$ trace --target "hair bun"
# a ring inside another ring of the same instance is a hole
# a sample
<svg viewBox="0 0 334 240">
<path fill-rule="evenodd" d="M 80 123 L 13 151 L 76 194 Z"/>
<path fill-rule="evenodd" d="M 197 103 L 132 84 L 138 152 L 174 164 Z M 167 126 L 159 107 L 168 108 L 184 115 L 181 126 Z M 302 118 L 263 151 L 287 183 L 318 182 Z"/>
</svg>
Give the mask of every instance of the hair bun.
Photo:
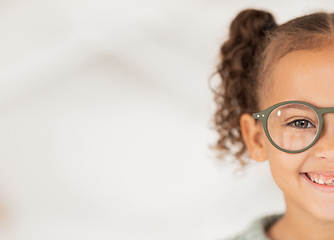
<svg viewBox="0 0 334 240">
<path fill-rule="evenodd" d="M 249 42 L 263 37 L 268 32 L 277 26 L 276 22 L 272 14 L 263 10 L 247 9 L 248 10 L 241 11 L 235 18 L 232 22 L 230 26 L 230 40 L 232 41 L 234 40 L 239 42 L 244 41 Z"/>
<path fill-rule="evenodd" d="M 218 68 L 218 72 L 222 73 L 222 77 L 242 78 L 243 80 L 248 77 L 246 75 L 253 71 L 254 63 L 254 59 L 256 51 L 261 44 L 264 37 L 269 32 L 277 26 L 273 15 L 265 11 L 252 9 L 248 9 L 242 11 L 235 17 L 231 23 L 229 31 L 229 39 L 221 46 L 221 56 L 222 60 Z"/>
</svg>

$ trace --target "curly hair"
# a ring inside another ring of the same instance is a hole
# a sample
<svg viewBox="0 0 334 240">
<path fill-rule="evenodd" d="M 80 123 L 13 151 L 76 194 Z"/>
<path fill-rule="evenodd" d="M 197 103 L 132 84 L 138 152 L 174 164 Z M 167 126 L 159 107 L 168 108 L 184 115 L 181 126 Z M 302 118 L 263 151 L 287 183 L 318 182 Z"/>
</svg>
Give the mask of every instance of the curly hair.
<svg viewBox="0 0 334 240">
<path fill-rule="evenodd" d="M 213 75 L 218 74 L 220 78 L 219 86 L 211 87 L 216 105 L 216 110 L 213 118 L 214 128 L 217 132 L 219 137 L 216 143 L 213 147 L 217 152 L 218 159 L 224 159 L 231 151 L 242 167 L 247 165 L 249 158 L 241 133 L 239 120 L 242 114 L 247 113 L 251 114 L 260 110 L 261 101 L 264 97 L 263 92 L 267 92 L 270 87 L 270 76 L 276 64 L 280 59 L 291 51 L 300 50 L 308 50 L 320 48 L 334 43 L 334 14 L 319 12 L 293 19 L 279 26 L 276 22 L 272 14 L 266 11 L 251 9 L 246 9 L 238 14 L 231 23 L 229 31 L 229 37 L 220 48 L 220 53 L 219 62 Z"/>
</svg>

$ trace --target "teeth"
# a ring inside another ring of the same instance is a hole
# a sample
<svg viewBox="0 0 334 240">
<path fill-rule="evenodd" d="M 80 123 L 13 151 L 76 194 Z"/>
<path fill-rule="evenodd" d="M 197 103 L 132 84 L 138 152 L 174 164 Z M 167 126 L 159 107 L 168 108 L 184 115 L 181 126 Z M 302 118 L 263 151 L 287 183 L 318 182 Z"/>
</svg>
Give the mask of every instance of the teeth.
<svg viewBox="0 0 334 240">
<path fill-rule="evenodd" d="M 323 185 L 330 185 L 334 186 L 334 180 L 329 180 L 331 179 L 325 180 L 321 179 L 321 176 L 320 178 L 316 177 L 310 177 L 307 173 L 307 177 L 312 181 L 318 184 Z"/>
<path fill-rule="evenodd" d="M 332 180 L 326 180 L 325 183 L 327 185 L 332 185 Z"/>
</svg>

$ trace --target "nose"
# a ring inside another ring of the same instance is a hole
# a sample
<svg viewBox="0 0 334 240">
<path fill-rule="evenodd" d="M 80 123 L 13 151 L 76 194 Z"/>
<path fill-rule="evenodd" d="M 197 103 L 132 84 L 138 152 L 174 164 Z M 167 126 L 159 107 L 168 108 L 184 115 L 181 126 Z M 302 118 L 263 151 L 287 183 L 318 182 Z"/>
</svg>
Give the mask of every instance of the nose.
<svg viewBox="0 0 334 240">
<path fill-rule="evenodd" d="M 325 159 L 334 160 L 334 113 L 329 113 L 331 114 L 327 114 L 323 115 L 324 121 L 324 122 L 321 134 L 314 146 L 315 154 L 316 157 Z"/>
</svg>

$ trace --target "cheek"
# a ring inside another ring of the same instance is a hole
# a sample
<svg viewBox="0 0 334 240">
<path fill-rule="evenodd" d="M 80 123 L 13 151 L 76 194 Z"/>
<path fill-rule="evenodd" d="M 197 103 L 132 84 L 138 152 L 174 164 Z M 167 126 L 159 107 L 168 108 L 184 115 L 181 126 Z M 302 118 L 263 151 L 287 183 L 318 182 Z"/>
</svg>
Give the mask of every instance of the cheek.
<svg viewBox="0 0 334 240">
<path fill-rule="evenodd" d="M 300 178 L 300 174 L 302 166 L 307 158 L 309 153 L 305 152 L 296 154 L 291 154 L 283 152 L 274 147 L 269 141 L 266 136 L 262 138 L 265 153 L 266 151 L 266 156 L 269 161 L 271 173 L 274 180 L 280 189 L 285 193 L 292 192 L 299 183 Z"/>
<path fill-rule="evenodd" d="M 299 184 L 300 174 L 303 163 L 306 155 L 301 153 L 297 154 L 291 154 L 283 152 L 273 147 L 268 152 L 268 157 L 270 165 L 270 169 L 274 180 L 278 186 L 283 192 L 287 192 L 294 187 Z"/>
</svg>

